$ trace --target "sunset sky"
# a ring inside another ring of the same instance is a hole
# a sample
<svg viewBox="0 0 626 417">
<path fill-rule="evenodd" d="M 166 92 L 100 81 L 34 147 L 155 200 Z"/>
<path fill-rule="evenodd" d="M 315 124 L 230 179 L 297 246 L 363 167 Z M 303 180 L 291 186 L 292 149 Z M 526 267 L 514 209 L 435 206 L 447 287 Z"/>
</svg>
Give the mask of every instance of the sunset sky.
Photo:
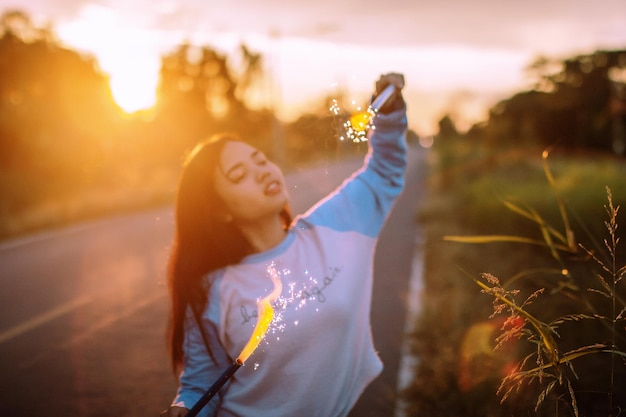
<svg viewBox="0 0 626 417">
<path fill-rule="evenodd" d="M 335 89 L 345 90 L 360 104 L 380 73 L 392 71 L 406 74 L 410 123 L 420 134 L 434 133 L 436 121 L 449 109 L 461 121 L 472 122 L 483 118 L 485 109 L 516 91 L 527 88 L 529 82 L 524 77 L 524 67 L 540 54 L 560 58 L 606 49 L 626 48 L 626 0 L 477 0 L 473 1 L 455 0 L 424 1 L 420 0 L 317 0 L 308 2 L 293 0 L 0 0 L 0 8 L 24 10 L 39 24 L 50 20 L 61 41 L 73 48 L 95 54 L 103 69 L 110 74 L 113 92 L 119 103 L 130 110 L 150 105 L 153 100 L 161 56 L 185 40 L 229 52 L 243 42 L 265 57 L 267 71 L 273 78 L 263 99 L 274 103 L 285 119 L 291 119 Z"/>
</svg>

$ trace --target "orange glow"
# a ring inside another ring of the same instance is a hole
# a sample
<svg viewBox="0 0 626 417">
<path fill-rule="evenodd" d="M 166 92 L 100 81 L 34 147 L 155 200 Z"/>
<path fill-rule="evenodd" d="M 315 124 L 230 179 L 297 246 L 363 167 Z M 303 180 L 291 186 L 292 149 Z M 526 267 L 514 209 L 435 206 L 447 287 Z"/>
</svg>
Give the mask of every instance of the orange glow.
<svg viewBox="0 0 626 417">
<path fill-rule="evenodd" d="M 357 113 L 350 117 L 350 124 L 352 127 L 354 129 L 361 132 L 366 130 L 372 118 L 372 113 L 369 111 L 366 111 Z"/>
<path fill-rule="evenodd" d="M 267 296 L 261 299 L 257 302 L 258 310 L 258 320 L 251 337 L 238 357 L 236 361 L 237 363 L 242 364 L 251 356 L 265 336 L 274 318 L 274 311 L 272 304 L 280 295 L 282 291 L 282 283 L 276 271 L 272 266 L 268 270 L 270 274 L 270 277 L 274 285 L 273 291 Z"/>
<path fill-rule="evenodd" d="M 489 380 L 500 379 L 516 369 L 517 359 L 516 353 L 517 339 L 513 338 L 500 343 L 496 350 L 498 330 L 504 331 L 508 329 L 524 327 L 525 321 L 521 318 L 516 316 L 507 318 L 499 318 L 473 324 L 466 332 L 463 338 L 459 354 L 458 375 L 458 384 L 463 392 L 467 392 Z"/>
<path fill-rule="evenodd" d="M 150 46 L 151 38 L 155 35 L 139 29 L 130 21 L 126 21 L 117 11 L 100 6 L 91 4 L 83 9 L 79 18 L 61 25 L 58 27 L 59 36 L 65 43 L 94 55 L 102 71 L 109 76 L 111 91 L 116 102 L 126 113 L 132 113 L 136 111 L 153 107 L 157 99 L 156 94 L 160 64 L 159 55 Z"/>
</svg>

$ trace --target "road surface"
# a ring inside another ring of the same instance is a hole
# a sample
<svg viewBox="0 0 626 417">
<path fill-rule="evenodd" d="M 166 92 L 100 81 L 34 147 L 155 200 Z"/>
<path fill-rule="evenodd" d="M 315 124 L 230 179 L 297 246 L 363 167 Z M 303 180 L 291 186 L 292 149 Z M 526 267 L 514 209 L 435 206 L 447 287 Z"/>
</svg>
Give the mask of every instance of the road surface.
<svg viewBox="0 0 626 417">
<path fill-rule="evenodd" d="M 176 381 L 170 369 L 165 347 L 164 331 L 168 306 L 164 272 L 173 228 L 171 207 L 92 222 L 7 242 L 0 247 L 0 416 L 26 416 L 153 417 L 168 405 L 176 389 Z M 420 169 L 424 150 L 411 149 L 406 192 L 401 196 L 382 234 L 376 260 L 374 296 L 372 316 L 375 343 L 385 364 L 385 371 L 367 390 L 351 416 L 393 416 L 405 313 L 405 296 L 410 272 L 416 202 L 422 195 Z M 318 167 L 288 175 L 293 212 L 300 213 L 337 185 L 361 163 L 358 159 L 339 164 L 328 162 Z"/>
</svg>

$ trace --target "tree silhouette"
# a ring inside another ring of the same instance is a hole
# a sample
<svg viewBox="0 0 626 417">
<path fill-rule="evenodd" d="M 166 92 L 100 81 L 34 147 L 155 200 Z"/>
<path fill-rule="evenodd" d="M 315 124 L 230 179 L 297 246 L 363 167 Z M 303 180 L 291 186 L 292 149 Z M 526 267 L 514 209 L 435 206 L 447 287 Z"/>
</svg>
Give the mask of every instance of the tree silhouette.
<svg viewBox="0 0 626 417">
<path fill-rule="evenodd" d="M 247 139 L 262 143 L 271 133 L 272 116 L 268 110 L 250 110 L 244 101 L 248 90 L 258 83 L 263 76 L 261 56 L 251 52 L 246 46 L 241 46 L 243 69 L 238 76 L 229 64 L 227 57 L 206 46 L 195 46 L 185 43 L 172 52 L 163 56 L 160 74 L 159 97 L 155 122 L 164 141 L 170 143 L 165 146 L 181 151 L 192 146 L 200 140 L 218 131 L 231 131 L 244 136 L 255 135 Z"/>
<path fill-rule="evenodd" d="M 142 196 L 150 195 L 149 187 L 160 187 L 152 193 L 163 196 L 155 201 L 171 198 L 178 170 L 185 153 L 199 141 L 217 132 L 235 132 L 272 156 L 274 152 L 286 153 L 290 164 L 302 159 L 309 160 L 334 149 L 335 122 L 327 111 L 309 115 L 284 129 L 276 129 L 282 124 L 269 108 L 249 108 L 247 100 L 252 92 L 264 94 L 263 57 L 242 44 L 239 49 L 238 68 L 234 67 L 231 59 L 208 46 L 198 46 L 184 43 L 162 57 L 157 105 L 153 109 L 127 115 L 114 103 L 107 75 L 101 71 L 95 58 L 64 47 L 59 43 L 50 27 L 36 27 L 26 13 L 8 10 L 0 18 L 0 188 L 3 198 L 0 204 L 0 236 L 23 230 L 6 224 L 25 213 L 51 203 L 71 204 L 75 209 L 53 211 L 43 223 L 50 224 L 61 222 L 68 216 L 80 217 L 150 204 Z M 97 199 L 75 204 L 86 195 L 102 196 Z M 107 195 L 116 195 L 116 204 Z"/>
<path fill-rule="evenodd" d="M 118 111 L 113 101 L 107 78 L 99 71 L 94 59 L 63 48 L 57 43 L 49 30 L 35 28 L 26 14 L 12 10 L 4 14 L 0 20 L 0 102 L 0 154 L 3 188 L 11 190 L 4 199 L 5 211 L 9 205 L 16 209 L 36 199 L 48 198 L 53 194 L 68 194 L 90 182 L 97 170 L 85 168 L 97 166 L 102 158 L 102 148 L 106 143 Z"/>
<path fill-rule="evenodd" d="M 624 149 L 615 145 L 625 139 L 615 133 L 622 132 L 626 122 L 624 79 L 609 77 L 613 71 L 626 71 L 626 49 L 614 51 L 598 51 L 588 55 L 581 55 L 561 61 L 540 57 L 528 67 L 529 74 L 536 78 L 534 90 L 518 93 L 499 103 L 491 109 L 488 123 L 483 127 L 472 130 L 474 136 L 479 130 L 482 136 L 489 139 L 491 143 L 509 144 L 513 143 L 560 147 L 570 149 L 591 149 L 599 151 L 623 153 Z"/>
</svg>

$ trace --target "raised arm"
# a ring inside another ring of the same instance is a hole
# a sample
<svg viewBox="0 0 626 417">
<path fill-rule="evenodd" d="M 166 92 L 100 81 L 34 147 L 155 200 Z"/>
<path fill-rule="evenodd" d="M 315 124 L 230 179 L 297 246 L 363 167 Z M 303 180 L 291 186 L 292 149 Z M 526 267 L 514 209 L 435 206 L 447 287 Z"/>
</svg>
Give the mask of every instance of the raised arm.
<svg viewBox="0 0 626 417">
<path fill-rule="evenodd" d="M 405 135 L 407 127 L 406 107 L 400 91 L 404 84 L 403 77 L 398 74 L 389 74 L 381 77 L 377 83 L 377 92 L 382 91 L 390 82 L 397 86 L 397 93 L 377 113 L 373 121 L 374 127 L 368 135 L 369 151 L 363 167 L 349 178 L 336 190 L 310 210 L 302 220 L 313 224 L 330 227 L 336 230 L 353 230 L 371 236 L 377 235 L 395 199 L 401 191 L 404 183 L 404 172 L 406 165 L 406 146 Z"/>
</svg>

